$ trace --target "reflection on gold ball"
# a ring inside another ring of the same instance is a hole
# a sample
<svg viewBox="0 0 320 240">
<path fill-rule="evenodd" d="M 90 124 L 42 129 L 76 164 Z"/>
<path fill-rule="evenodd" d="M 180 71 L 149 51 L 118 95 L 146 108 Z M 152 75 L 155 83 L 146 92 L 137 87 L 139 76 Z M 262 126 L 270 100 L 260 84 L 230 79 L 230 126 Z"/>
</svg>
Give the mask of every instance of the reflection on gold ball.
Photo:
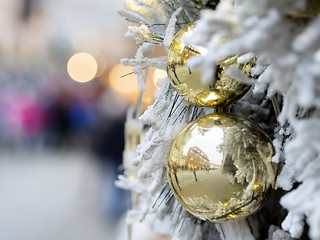
<svg viewBox="0 0 320 240">
<path fill-rule="evenodd" d="M 205 107 L 216 107 L 228 105 L 238 100 L 248 91 L 250 87 L 230 78 L 226 74 L 226 68 L 231 66 L 237 68 L 249 76 L 253 63 L 243 64 L 237 63 L 237 56 L 224 59 L 217 64 L 217 80 L 214 84 L 215 77 L 213 75 L 211 84 L 206 85 L 201 82 L 201 68 L 191 70 L 186 64 L 189 58 L 193 56 L 202 55 L 206 54 L 206 49 L 196 46 L 185 45 L 182 40 L 186 36 L 190 35 L 194 28 L 194 23 L 190 23 L 180 30 L 175 37 L 169 49 L 167 59 L 167 67 L 168 75 L 175 90 L 188 101 L 194 104 Z"/>
<path fill-rule="evenodd" d="M 271 141 L 263 130 L 256 124 L 246 119 L 227 113 L 215 113 L 201 118 L 188 125 L 178 136 L 173 143 L 169 154 L 167 170 L 170 185 L 176 198 L 188 212 L 201 219 L 220 223 L 243 219 L 259 209 L 269 193 L 274 187 L 276 175 L 276 165 L 270 161 L 274 154 L 274 149 Z"/>
</svg>

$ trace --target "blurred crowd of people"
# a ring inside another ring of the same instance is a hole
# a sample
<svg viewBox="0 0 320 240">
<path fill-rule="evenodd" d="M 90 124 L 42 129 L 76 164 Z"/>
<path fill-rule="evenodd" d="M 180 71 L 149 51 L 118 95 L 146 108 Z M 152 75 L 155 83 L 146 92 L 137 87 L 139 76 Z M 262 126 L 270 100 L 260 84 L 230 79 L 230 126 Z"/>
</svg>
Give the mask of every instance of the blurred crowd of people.
<svg viewBox="0 0 320 240">
<path fill-rule="evenodd" d="M 121 110 L 116 103 L 108 104 L 105 100 L 105 95 L 112 94 L 110 90 L 101 85 L 98 80 L 85 84 L 87 86 L 75 85 L 67 77 L 55 76 L 54 79 L 46 79 L 49 77 L 38 74 L 23 74 L 1 72 L 0 81 L 2 86 L 0 90 L 0 136 L 1 146 L 6 148 L 41 147 L 47 148 L 80 147 L 90 147 L 100 155 L 107 154 L 108 149 L 113 152 L 109 153 L 113 157 L 119 157 L 119 152 L 123 151 L 123 126 L 125 118 L 125 110 L 128 103 L 124 103 Z M 110 107 L 116 107 L 117 111 L 114 115 Z M 115 147 L 102 147 L 102 145 L 111 146 L 113 143 Z M 64 81 L 70 84 L 60 84 Z M 111 138 L 106 136 L 111 134 Z M 65 79 L 56 79 L 60 77 Z"/>
<path fill-rule="evenodd" d="M 133 55 L 135 51 L 130 44 L 119 46 L 124 39 L 123 34 L 126 27 L 120 21 L 117 10 L 122 6 L 121 2 L 95 0 L 91 1 L 55 1 L 27 0 L 15 1 L 5 0 L 0 2 L 1 9 L 0 24 L 3 33 L 0 37 L 0 109 L 0 152 L 5 153 L 13 153 L 20 152 L 24 154 L 40 152 L 46 162 L 46 155 L 58 152 L 75 152 L 79 149 L 83 152 L 89 153 L 90 161 L 98 169 L 101 186 L 98 187 L 101 194 L 100 198 L 101 204 L 97 208 L 103 208 L 101 212 L 115 220 L 123 214 L 127 206 L 128 194 L 114 186 L 114 181 L 120 172 L 119 166 L 122 162 L 122 153 L 124 149 L 124 126 L 126 110 L 134 101 L 122 96 L 111 88 L 108 84 L 108 75 L 111 69 L 122 57 Z M 74 82 L 67 73 L 67 61 L 76 52 L 98 52 L 103 59 L 96 58 L 98 69 L 95 79 L 85 83 Z M 16 160 L 9 157 L 12 163 Z M 67 162 L 67 158 L 60 161 Z M 89 180 L 84 176 L 84 181 Z M 131 72 L 126 70 L 124 74 Z M 36 206 L 34 212 L 38 211 Z"/>
<path fill-rule="evenodd" d="M 114 92 L 96 79 L 89 83 L 81 84 L 74 82 L 66 76 L 60 75 L 51 76 L 28 72 L 23 74 L 6 72 L 2 71 L 0 75 L 0 125 L 0 149 L 7 151 L 45 151 L 49 150 L 56 151 L 67 151 L 80 149 L 90 152 L 97 163 L 101 177 L 102 184 L 101 188 L 106 188 L 106 184 L 110 184 L 110 178 L 115 180 L 120 172 L 119 167 L 122 162 L 122 153 L 124 149 L 124 131 L 125 113 L 129 104 L 120 97 L 118 102 Z M 107 198 L 113 197 L 115 201 L 108 199 L 109 206 L 102 206 L 107 214 L 111 214 L 115 217 L 120 217 L 126 207 L 126 201 L 118 201 L 126 193 L 112 185 L 112 193 L 107 194 Z M 102 194 L 105 189 L 101 189 Z"/>
</svg>

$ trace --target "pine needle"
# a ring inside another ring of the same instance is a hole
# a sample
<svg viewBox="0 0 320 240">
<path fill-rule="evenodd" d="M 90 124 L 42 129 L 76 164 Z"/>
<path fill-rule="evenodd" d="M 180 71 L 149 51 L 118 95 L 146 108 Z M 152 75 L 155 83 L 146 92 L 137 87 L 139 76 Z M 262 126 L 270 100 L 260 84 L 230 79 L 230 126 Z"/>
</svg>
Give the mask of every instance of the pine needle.
<svg viewBox="0 0 320 240">
<path fill-rule="evenodd" d="M 185 221 L 188 216 L 187 212 L 185 212 L 185 218 L 183 220 L 182 224 L 180 225 L 179 232 L 180 232 L 183 226 Z"/>
<path fill-rule="evenodd" d="M 221 224 L 219 224 L 220 226 L 220 228 L 224 238 L 224 240 L 226 240 L 225 234 Z"/>
<path fill-rule="evenodd" d="M 165 186 L 162 190 L 160 194 L 153 205 L 152 208 L 154 208 L 156 204 L 164 192 L 167 186 Z"/>
<path fill-rule="evenodd" d="M 182 103 L 184 100 L 185 99 L 182 99 L 173 111 L 169 116 L 170 119 L 172 116 L 176 111 Z"/>
<path fill-rule="evenodd" d="M 134 72 L 130 72 L 130 73 L 125 74 L 120 77 L 122 78 L 128 76 L 132 74 L 134 74 Z M 144 67 L 140 70 L 144 70 L 148 68 L 149 67 Z"/>
</svg>

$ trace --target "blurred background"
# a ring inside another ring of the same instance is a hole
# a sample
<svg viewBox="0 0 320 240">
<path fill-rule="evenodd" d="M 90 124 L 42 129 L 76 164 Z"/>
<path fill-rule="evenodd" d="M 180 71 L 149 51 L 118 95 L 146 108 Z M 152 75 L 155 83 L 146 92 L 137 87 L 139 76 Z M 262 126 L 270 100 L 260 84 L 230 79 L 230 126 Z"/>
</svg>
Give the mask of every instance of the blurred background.
<svg viewBox="0 0 320 240">
<path fill-rule="evenodd" d="M 124 124 L 128 107 L 136 103 L 139 95 L 135 78 L 130 67 L 124 67 L 119 64 L 120 59 L 126 57 L 134 57 L 137 47 L 134 42 L 123 39 L 127 23 L 116 12 L 122 8 L 123 1 L 107 0 L 0 0 L 0 185 L 0 240 L 49 240 L 116 239 L 119 232 L 119 223 L 130 204 L 130 194 L 114 187 L 114 181 L 121 170 L 122 152 L 124 148 Z M 143 99 L 144 107 L 152 103 L 157 80 L 164 74 L 151 68 L 147 80 L 148 90 Z"/>
</svg>

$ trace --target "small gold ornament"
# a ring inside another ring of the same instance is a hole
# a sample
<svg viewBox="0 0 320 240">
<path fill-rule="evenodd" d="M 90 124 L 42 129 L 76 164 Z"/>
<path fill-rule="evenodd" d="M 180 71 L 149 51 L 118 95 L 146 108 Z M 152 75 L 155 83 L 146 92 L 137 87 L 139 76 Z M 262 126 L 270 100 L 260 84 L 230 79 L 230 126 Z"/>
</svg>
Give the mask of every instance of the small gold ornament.
<svg viewBox="0 0 320 240">
<path fill-rule="evenodd" d="M 187 211 L 200 219 L 220 223 L 242 219 L 256 212 L 261 206 L 270 191 L 274 188 L 276 175 L 276 165 L 270 161 L 274 154 L 274 149 L 271 141 L 264 131 L 256 124 L 251 121 L 232 114 L 222 112 L 205 116 L 189 124 L 177 137 L 173 143 L 169 154 L 167 170 L 170 185 L 176 198 Z"/>
<path fill-rule="evenodd" d="M 144 133 L 143 130 L 142 124 L 139 120 L 135 118 L 131 118 L 130 114 L 133 114 L 133 108 L 128 109 L 128 116 L 125 125 L 125 148 L 123 154 L 123 166 L 126 174 L 129 179 L 132 180 L 137 179 L 138 173 L 138 169 L 139 171 L 140 167 L 132 165 L 132 161 L 136 156 L 136 151 L 137 147 L 142 141 Z"/>
<path fill-rule="evenodd" d="M 226 69 L 229 67 L 234 67 L 242 71 L 244 74 L 249 75 L 254 62 L 252 62 L 245 64 L 241 64 L 237 63 L 237 56 L 227 58 L 217 63 L 216 83 L 213 75 L 212 79 L 212 83 L 207 85 L 203 84 L 201 80 L 201 68 L 199 68 L 192 70 L 186 64 L 189 58 L 193 56 L 205 55 L 207 51 L 205 48 L 197 46 L 185 45 L 182 40 L 185 36 L 189 35 L 193 32 L 195 23 L 193 22 L 182 28 L 176 35 L 169 49 L 167 59 L 167 67 L 168 75 L 175 90 L 188 101 L 194 104 L 204 107 L 216 107 L 229 105 L 239 99 L 248 91 L 250 87 L 226 76 Z"/>
</svg>

